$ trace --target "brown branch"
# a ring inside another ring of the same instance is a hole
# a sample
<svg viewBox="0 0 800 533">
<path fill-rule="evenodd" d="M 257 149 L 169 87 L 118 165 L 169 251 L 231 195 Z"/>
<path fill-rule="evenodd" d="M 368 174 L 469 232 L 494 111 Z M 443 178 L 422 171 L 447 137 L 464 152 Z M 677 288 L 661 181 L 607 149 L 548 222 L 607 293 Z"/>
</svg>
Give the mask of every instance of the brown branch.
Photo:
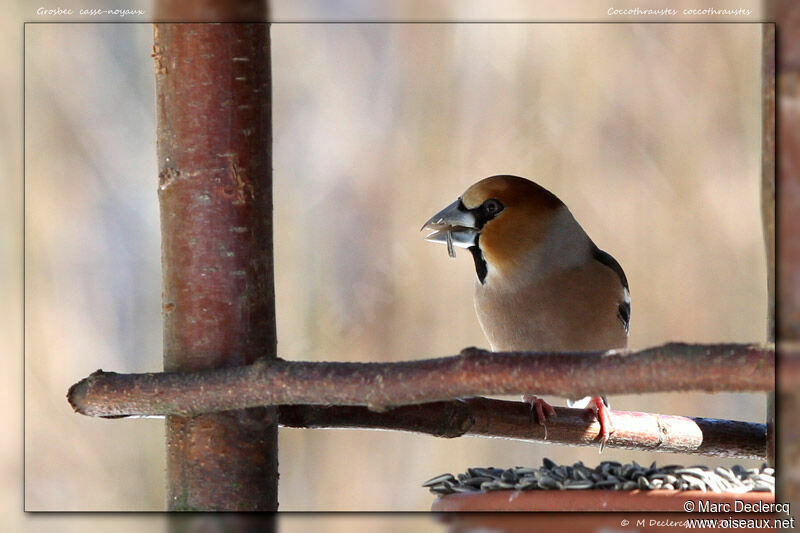
<svg viewBox="0 0 800 533">
<path fill-rule="evenodd" d="M 118 374 L 98 371 L 71 387 L 67 399 L 77 412 L 90 416 L 163 415 L 167 414 L 190 415 L 266 405 L 316 404 L 329 405 L 365 405 L 378 412 L 394 406 L 487 395 L 535 393 L 577 398 L 587 395 L 679 391 L 732 392 L 774 390 L 774 345 L 717 344 L 713 345 L 669 344 L 637 352 L 623 351 L 572 353 L 496 353 L 470 348 L 453 357 L 389 363 L 299 362 L 262 359 L 250 365 L 179 373 Z"/>
<path fill-rule="evenodd" d="M 361 406 L 323 406 L 299 405 L 279 407 L 279 421 L 282 426 L 298 428 L 351 428 L 401 430 L 448 438 L 464 436 L 498 437 L 519 440 L 582 446 L 598 446 L 599 425 L 593 415 L 585 410 L 555 407 L 557 418 L 548 424 L 547 431 L 531 419 L 529 403 L 474 398 L 462 401 L 440 402 L 398 407 L 382 413 L 375 412 Z M 735 421 L 663 415 L 636 412 L 612 411 L 615 430 L 606 446 L 617 448 L 763 460 L 766 456 L 766 429 L 764 424 Z"/>
</svg>

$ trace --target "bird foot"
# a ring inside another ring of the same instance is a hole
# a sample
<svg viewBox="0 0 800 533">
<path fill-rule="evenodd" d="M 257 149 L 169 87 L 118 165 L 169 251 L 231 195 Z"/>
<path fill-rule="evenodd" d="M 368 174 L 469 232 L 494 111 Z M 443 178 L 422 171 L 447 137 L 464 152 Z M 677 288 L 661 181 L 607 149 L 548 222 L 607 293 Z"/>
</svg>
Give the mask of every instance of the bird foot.
<svg viewBox="0 0 800 533">
<path fill-rule="evenodd" d="M 600 424 L 600 430 L 599 434 L 600 442 L 600 448 L 599 452 L 601 454 L 611 434 L 615 433 L 615 429 L 612 423 L 610 409 L 601 396 L 596 396 L 591 398 L 591 402 L 587 408 L 587 410 L 592 412 Z"/>
<path fill-rule="evenodd" d="M 546 421 L 553 421 L 556 417 L 556 413 L 553 407 L 542 399 L 532 395 L 523 395 L 522 400 L 531 405 L 531 419 L 544 427 L 545 434 L 544 437 L 547 441 L 548 433 Z"/>
</svg>

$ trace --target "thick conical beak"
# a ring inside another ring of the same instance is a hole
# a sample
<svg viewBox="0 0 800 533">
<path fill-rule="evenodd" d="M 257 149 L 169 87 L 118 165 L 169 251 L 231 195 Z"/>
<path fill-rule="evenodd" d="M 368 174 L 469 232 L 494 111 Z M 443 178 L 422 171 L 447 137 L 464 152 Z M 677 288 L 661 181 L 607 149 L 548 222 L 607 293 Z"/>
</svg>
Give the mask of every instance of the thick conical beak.
<svg viewBox="0 0 800 533">
<path fill-rule="evenodd" d="M 433 231 L 424 238 L 430 242 L 447 244 L 451 257 L 455 256 L 452 246 L 468 249 L 477 244 L 479 232 L 476 226 L 476 220 L 473 214 L 467 210 L 459 199 L 446 207 L 429 219 L 420 230 L 429 230 Z"/>
</svg>

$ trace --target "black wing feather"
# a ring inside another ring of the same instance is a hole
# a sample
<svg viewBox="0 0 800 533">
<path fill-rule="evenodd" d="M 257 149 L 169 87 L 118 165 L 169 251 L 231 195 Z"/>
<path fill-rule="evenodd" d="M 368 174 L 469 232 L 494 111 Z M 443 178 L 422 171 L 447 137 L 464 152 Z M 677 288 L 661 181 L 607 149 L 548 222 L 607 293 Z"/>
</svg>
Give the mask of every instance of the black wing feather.
<svg viewBox="0 0 800 533">
<path fill-rule="evenodd" d="M 594 259 L 606 266 L 616 273 L 619 278 L 621 283 L 625 289 L 625 293 L 626 297 L 618 304 L 618 317 L 624 326 L 626 333 L 629 331 L 631 312 L 631 307 L 628 282 L 624 271 L 617 261 L 608 253 L 594 246 L 593 255 Z"/>
</svg>

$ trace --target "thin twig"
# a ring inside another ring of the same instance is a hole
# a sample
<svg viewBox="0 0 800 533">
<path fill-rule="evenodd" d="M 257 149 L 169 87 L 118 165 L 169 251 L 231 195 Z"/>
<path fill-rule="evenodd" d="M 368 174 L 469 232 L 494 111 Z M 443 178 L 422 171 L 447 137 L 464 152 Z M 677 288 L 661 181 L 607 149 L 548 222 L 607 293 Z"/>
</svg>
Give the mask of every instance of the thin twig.
<svg viewBox="0 0 800 533">
<path fill-rule="evenodd" d="M 774 390 L 774 345 L 719 344 L 711 345 L 669 344 L 636 352 L 621 351 L 574 353 L 496 353 L 472 348 L 464 350 L 461 355 L 436 359 L 387 363 L 299 362 L 263 359 L 250 365 L 181 373 L 116 374 L 98 371 L 71 387 L 67 398 L 76 411 L 89 416 L 164 415 L 190 415 L 267 405 L 313 404 L 320 405 L 364 405 L 377 412 L 395 406 L 488 395 L 533 393 L 578 398 L 588 395 L 677 391 L 733 392 Z"/>
<path fill-rule="evenodd" d="M 460 401 L 440 402 L 398 407 L 379 414 L 361 406 L 325 406 L 299 405 L 279 407 L 279 418 L 281 426 L 299 428 L 351 428 L 401 430 L 448 438 L 464 436 L 498 437 L 519 440 L 582 446 L 598 446 L 599 425 L 592 413 L 585 410 L 555 407 L 557 418 L 547 423 L 547 431 L 531 418 L 530 405 L 526 403 L 479 398 Z M 746 422 L 619 411 L 611 411 L 615 431 L 605 446 L 617 448 L 763 460 L 766 456 L 766 428 L 764 424 Z"/>
</svg>

